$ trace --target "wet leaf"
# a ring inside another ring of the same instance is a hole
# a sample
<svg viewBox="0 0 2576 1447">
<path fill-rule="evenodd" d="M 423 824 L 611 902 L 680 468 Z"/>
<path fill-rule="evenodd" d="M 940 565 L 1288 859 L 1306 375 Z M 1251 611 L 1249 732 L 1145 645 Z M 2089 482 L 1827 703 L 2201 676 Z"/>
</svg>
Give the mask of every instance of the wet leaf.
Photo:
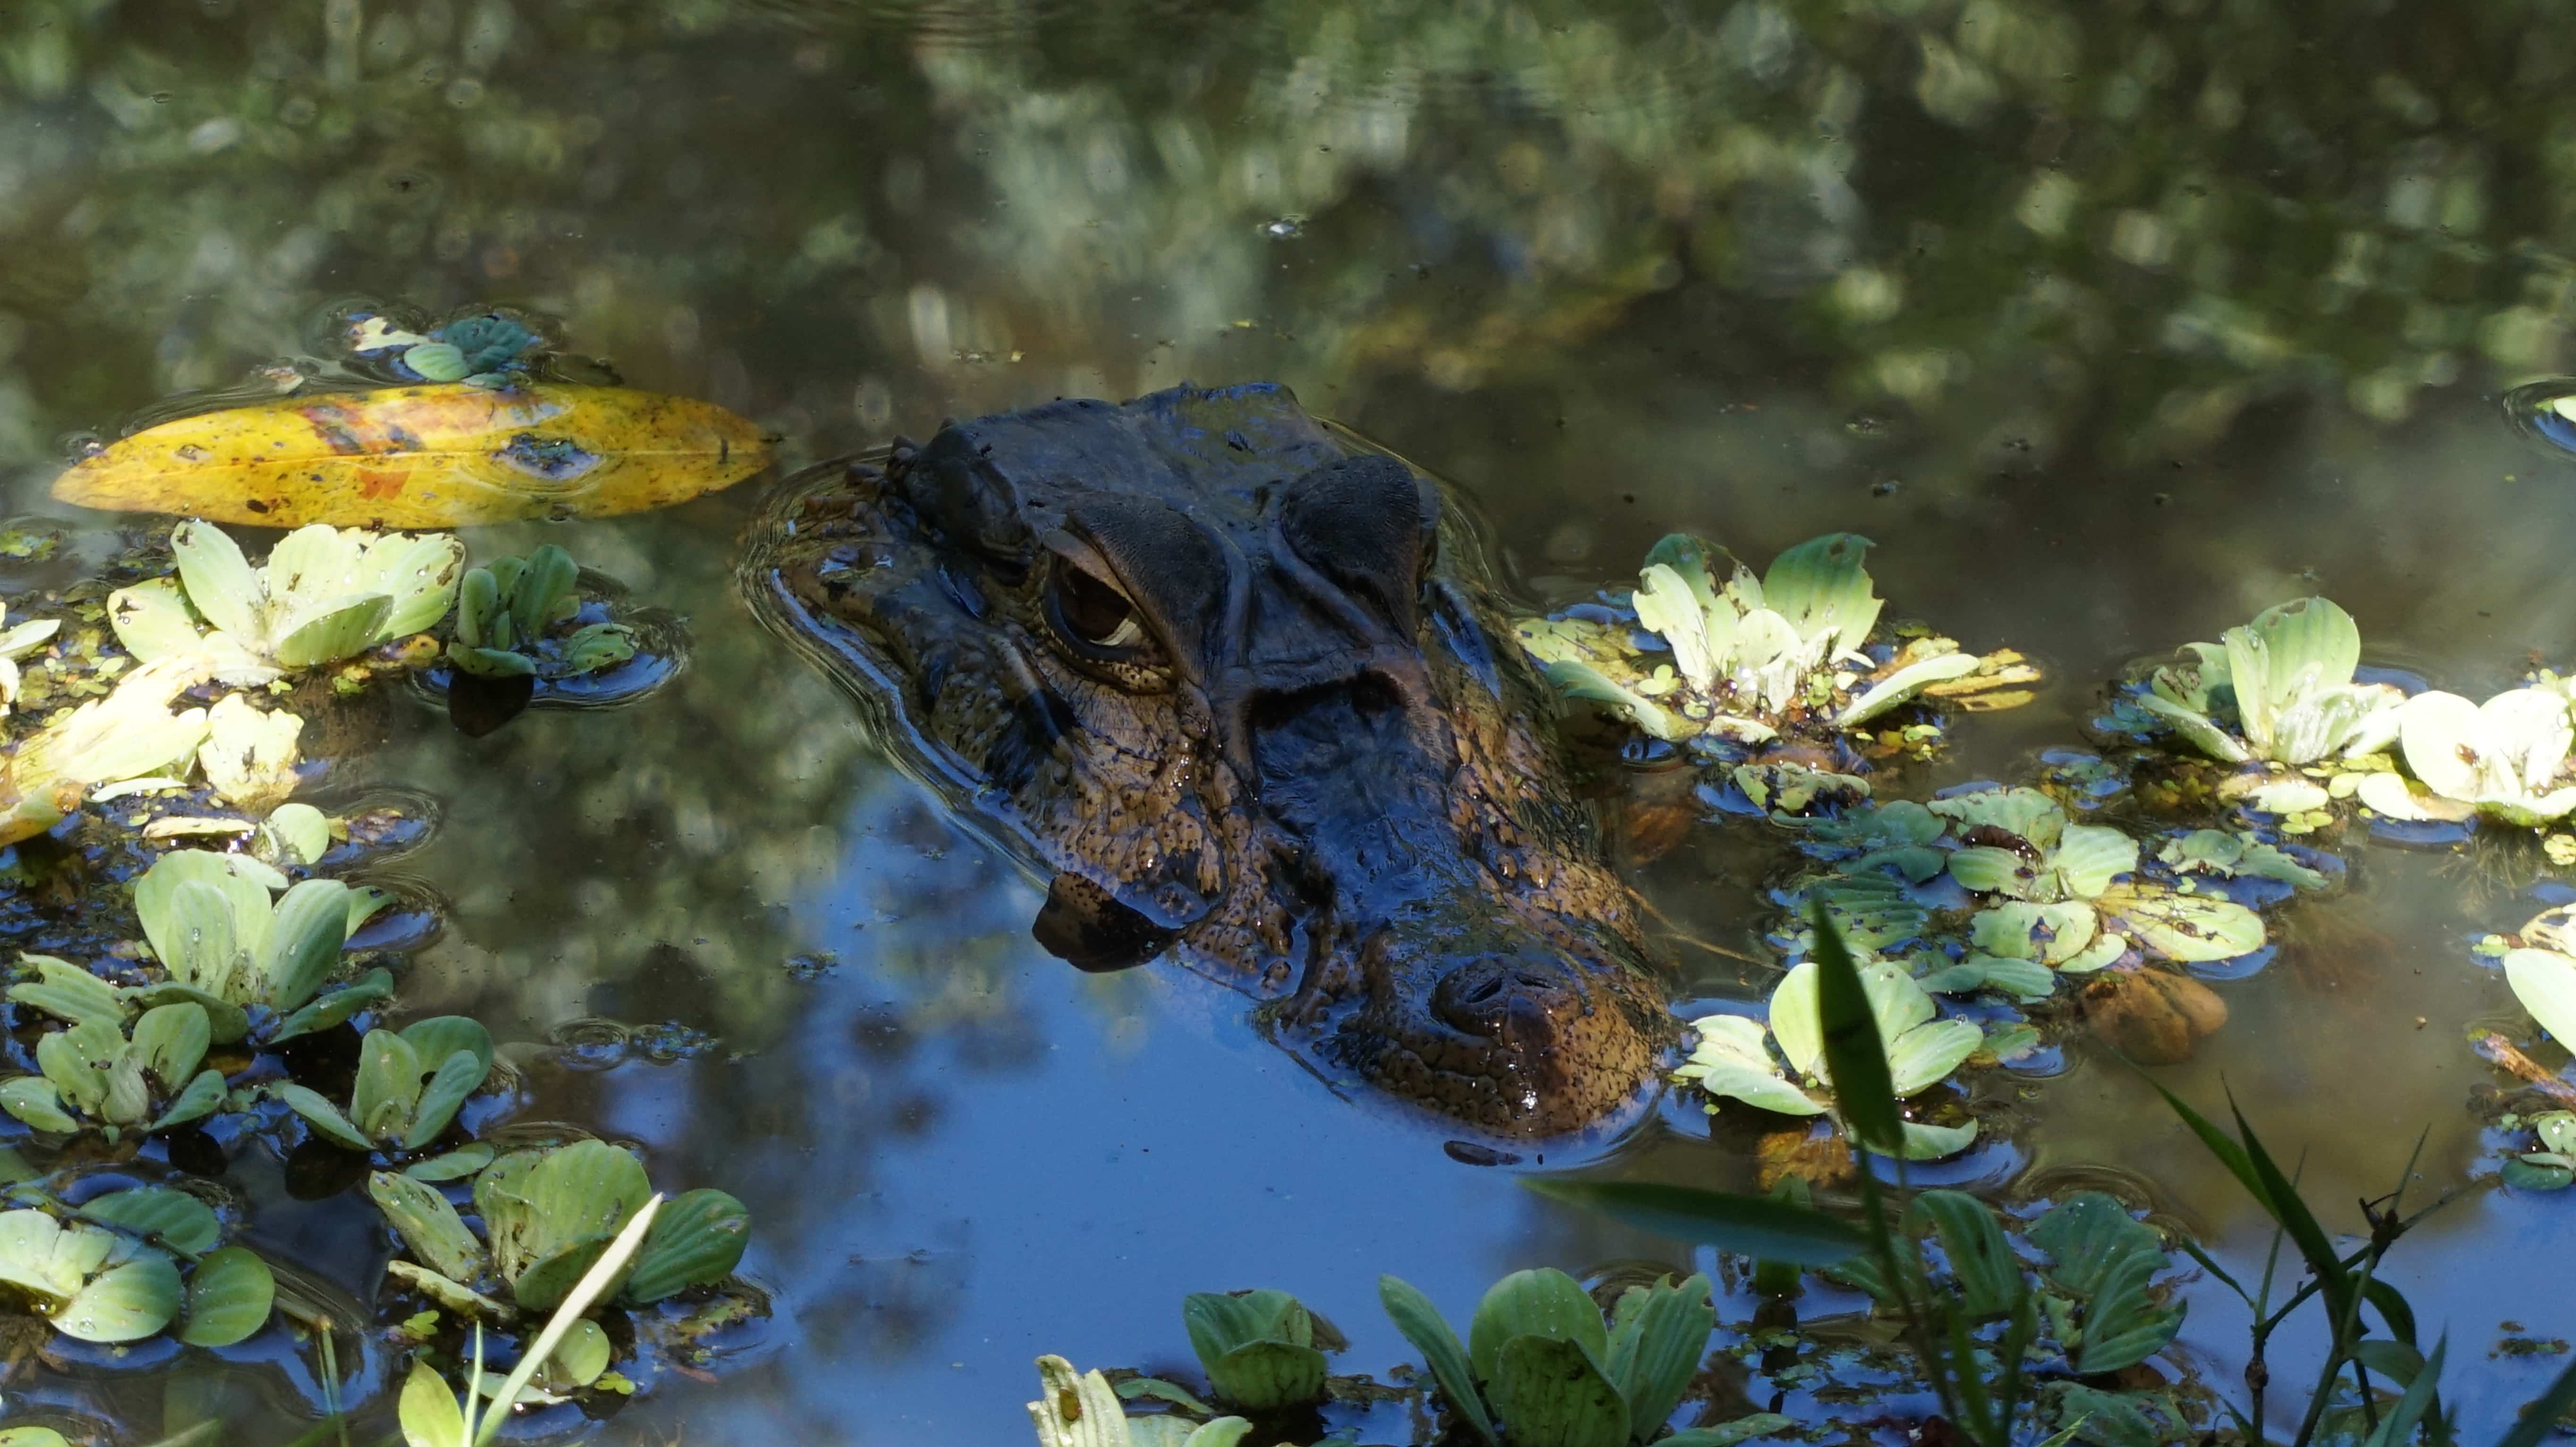
<svg viewBox="0 0 2576 1447">
<path fill-rule="evenodd" d="M 480 1142 L 471 1142 L 454 1150 L 413 1162 L 403 1168 L 403 1174 L 417 1181 L 438 1182 L 463 1179 L 472 1176 L 490 1164 L 496 1154 L 492 1147 Z"/>
<path fill-rule="evenodd" d="M 497 390 L 456 383 L 303 397 L 177 419 L 118 441 L 57 477 L 52 494 L 63 501 L 109 510 L 190 514 L 228 523 L 290 527 L 316 523 L 398 528 L 441 528 L 531 518 L 612 515 L 664 507 L 740 481 L 768 464 L 769 446 L 752 424 L 711 404 L 624 389 L 537 383 Z"/>
<path fill-rule="evenodd" d="M 455 1282 L 469 1283 L 481 1276 L 486 1260 L 484 1248 L 468 1229 L 451 1202 L 435 1188 L 404 1175 L 381 1171 L 370 1173 L 367 1193 L 387 1218 L 412 1254 L 424 1265 Z"/>
<path fill-rule="evenodd" d="M 59 1093 L 51 1082 L 40 1076 L 17 1076 L 0 1084 L 0 1109 L 35 1129 L 63 1134 L 77 1133 L 81 1128 L 79 1121 L 65 1110 Z"/>
<path fill-rule="evenodd" d="M 1927 1223 L 1938 1236 L 1958 1286 L 1960 1308 L 1973 1320 L 2008 1315 L 2026 1292 L 2021 1266 L 1992 1210 L 1976 1198 L 1960 1191 L 1926 1190 L 1905 1208 L 1906 1223 L 1918 1229 Z"/>
<path fill-rule="evenodd" d="M 736 1269 L 748 1244 L 750 1217 L 745 1205 L 721 1190 L 703 1188 L 682 1193 L 665 1202 L 638 1252 L 622 1292 L 623 1299 L 645 1305 L 688 1288 L 722 1280 Z"/>
<path fill-rule="evenodd" d="M 260 1256 L 245 1247 L 228 1247 L 207 1254 L 197 1264 L 187 1280 L 185 1322 L 178 1335 L 188 1345 L 218 1348 L 237 1343 L 258 1332 L 268 1320 L 275 1298 L 275 1282 L 271 1270 Z"/>
<path fill-rule="evenodd" d="M 334 1143 L 355 1151 L 370 1152 L 373 1148 L 373 1142 L 345 1117 L 333 1103 L 310 1088 L 290 1082 L 281 1082 L 270 1087 L 273 1094 L 316 1130 Z"/>
<path fill-rule="evenodd" d="M 1781 1434 L 1796 1426 L 1792 1419 L 1777 1413 L 1757 1413 L 1717 1426 L 1685 1429 L 1658 1440 L 1657 1447 L 1732 1447 L 1736 1444 L 1757 1438 Z"/>
<path fill-rule="evenodd" d="M 160 1253 L 147 1251 L 98 1275 L 48 1317 L 58 1331 L 86 1342 L 115 1343 L 139 1340 L 161 1331 L 175 1318 L 182 1300 L 182 1285 L 176 1265 Z"/>
<path fill-rule="evenodd" d="M 317 808 L 308 804 L 290 802 L 279 806 L 269 814 L 264 826 L 294 855 L 294 861 L 308 866 L 316 862 L 329 850 L 331 843 L 329 820 Z"/>
<path fill-rule="evenodd" d="M 7 1002 L 25 1006 L 75 1024 L 94 1017 L 122 1022 L 128 1010 L 117 988 L 78 965 L 54 956 L 28 954 L 20 956 L 21 967 L 33 966 L 34 979 L 22 978 L 7 989 Z"/>
<path fill-rule="evenodd" d="M 612 1359 L 612 1346 L 604 1330 L 594 1321 L 582 1318 L 571 1325 L 546 1363 L 542 1374 L 556 1386 L 588 1387 L 606 1371 Z"/>
<path fill-rule="evenodd" d="M 1631 1422 L 1649 1429 L 1668 1418 L 1681 1401 L 1705 1354 L 1716 1319 L 1708 1277 L 1695 1274 L 1676 1286 L 1666 1277 L 1643 1289 L 1630 1289 L 1617 1302 L 1604 1369 L 1629 1408 Z"/>
<path fill-rule="evenodd" d="M 1530 1335 L 1575 1343 L 1594 1362 L 1606 1355 L 1607 1335 L 1598 1306 L 1574 1279 L 1551 1267 L 1511 1272 L 1487 1291 L 1471 1321 L 1469 1357 L 1480 1378 L 1490 1383 L 1495 1379 L 1497 1355 L 1507 1341 Z"/>
<path fill-rule="evenodd" d="M 404 1384 L 399 1401 L 399 1423 L 407 1447 L 457 1447 L 466 1440 L 465 1422 L 457 1394 L 437 1372 L 424 1363 L 415 1362 Z"/>
<path fill-rule="evenodd" d="M 1979 1131 L 1978 1122 L 1971 1120 L 1955 1126 L 1939 1126 L 1913 1121 L 1902 1121 L 1898 1157 L 1914 1161 L 1937 1160 L 1959 1153 L 1973 1143 Z"/>
<path fill-rule="evenodd" d="M 368 1032 L 362 1041 L 349 1118 L 360 1134 L 369 1140 L 398 1138 L 406 1131 L 422 1087 L 422 1065 L 411 1045 L 395 1032 L 379 1029 Z"/>
<path fill-rule="evenodd" d="M 171 1101 L 162 1114 L 151 1123 L 149 1131 L 158 1132 L 203 1119 L 215 1113 L 225 1103 L 226 1079 L 219 1070 L 207 1069 L 197 1074 Z"/>
<path fill-rule="evenodd" d="M 1425 1295 L 1393 1275 L 1381 1275 L 1379 1282 L 1380 1302 L 1401 1335 L 1425 1356 L 1426 1363 L 1452 1411 L 1462 1418 L 1487 1447 L 1500 1447 L 1500 1438 L 1478 1390 L 1465 1347 Z"/>
<path fill-rule="evenodd" d="M 2502 961 L 2507 980 L 2518 1001 L 2549 1034 L 2563 1044 L 2576 1040 L 2576 960 L 2553 951 L 2523 948 L 2509 951 Z"/>
<path fill-rule="evenodd" d="M 2188 895 L 2158 887 L 2134 884 L 2110 888 L 2096 901 L 2102 913 L 2124 925 L 2141 943 L 2172 960 L 2186 962 L 2221 960 L 2243 955 L 2261 947 L 2266 939 L 2262 920 L 2252 910 L 2226 899 L 2205 895 Z"/>
<path fill-rule="evenodd" d="M 349 933 L 349 888 L 337 880 L 311 879 L 294 884 L 277 902 L 268 936 L 256 954 L 258 1001 L 281 1013 L 293 1012 L 311 1000 L 336 962 Z"/>
<path fill-rule="evenodd" d="M 1631 1424 L 1626 1405 L 1585 1347 L 1576 1341 L 1539 1335 L 1515 1335 L 1498 1345 L 1488 1383 L 1489 1400 L 1516 1442 L 1550 1443 L 1555 1447 L 1627 1447 Z"/>
<path fill-rule="evenodd" d="M 195 1195 L 170 1187 L 142 1187 L 98 1196 L 80 1206 L 78 1214 L 89 1220 L 119 1226 L 185 1253 L 198 1254 L 211 1250 L 220 1238 L 220 1222 L 213 1209 Z"/>
<path fill-rule="evenodd" d="M 370 1004 L 390 997 L 393 991 L 390 972 L 381 968 L 370 969 L 354 983 L 322 994 L 281 1022 L 268 1038 L 273 1043 L 332 1028 L 346 1021 Z"/>
<path fill-rule="evenodd" d="M 1241 1346 L 1219 1358 L 1209 1370 L 1210 1379 L 1220 1398 L 1254 1410 L 1268 1410 L 1318 1401 L 1323 1397 L 1327 1367 L 1323 1353 L 1313 1348 L 1276 1341 L 1260 1341 Z"/>
<path fill-rule="evenodd" d="M 210 1042 L 210 1030 L 204 1009 L 192 1002 L 160 1005 L 144 1012 L 131 1028 L 132 1045 L 166 1092 L 176 1090 L 193 1078 Z"/>
</svg>

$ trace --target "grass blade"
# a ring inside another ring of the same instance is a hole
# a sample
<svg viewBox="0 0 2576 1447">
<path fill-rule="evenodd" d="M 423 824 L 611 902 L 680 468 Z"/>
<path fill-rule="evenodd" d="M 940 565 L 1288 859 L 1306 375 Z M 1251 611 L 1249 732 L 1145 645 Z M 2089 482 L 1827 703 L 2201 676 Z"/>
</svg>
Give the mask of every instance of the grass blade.
<svg viewBox="0 0 2576 1447">
<path fill-rule="evenodd" d="M 1837 1265 L 1866 1249 L 1869 1239 L 1859 1228 L 1823 1212 L 1776 1197 L 1735 1194 L 1657 1182 L 1524 1178 L 1521 1184 L 1538 1195 L 1607 1215 L 1639 1230 L 1709 1245 L 1755 1258 L 1817 1267 Z"/>
<path fill-rule="evenodd" d="M 1819 968 L 1817 999 L 1825 1062 L 1839 1113 L 1856 1140 L 1887 1155 L 1899 1154 L 1903 1147 L 1903 1121 L 1895 1099 L 1887 1054 L 1855 962 L 1822 900 L 1813 902 L 1810 913 L 1815 935 L 1815 958 Z"/>
</svg>

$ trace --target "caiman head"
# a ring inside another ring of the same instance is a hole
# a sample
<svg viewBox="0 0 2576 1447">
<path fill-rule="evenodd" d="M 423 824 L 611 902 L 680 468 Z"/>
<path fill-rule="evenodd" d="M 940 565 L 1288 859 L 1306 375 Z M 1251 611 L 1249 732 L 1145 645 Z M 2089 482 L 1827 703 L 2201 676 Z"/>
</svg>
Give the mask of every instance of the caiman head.
<svg viewBox="0 0 2576 1447">
<path fill-rule="evenodd" d="M 1406 463 L 1307 417 L 1284 387 L 1163 391 L 1124 406 L 1073 400 L 944 427 L 927 445 L 899 444 L 881 466 L 830 463 L 796 480 L 759 526 L 746 577 L 759 611 L 859 694 L 899 756 L 1052 882 L 1034 934 L 1050 951 L 1087 969 L 1123 968 L 1165 952 L 1260 999 L 1274 1028 L 1321 1064 L 1499 1134 L 1553 1134 L 1600 1122 L 1639 1098 L 1671 1028 L 1641 940 L 1637 900 L 1608 866 L 1597 824 L 1553 748 L 1554 698 L 1490 614 L 1472 533 Z"/>
</svg>

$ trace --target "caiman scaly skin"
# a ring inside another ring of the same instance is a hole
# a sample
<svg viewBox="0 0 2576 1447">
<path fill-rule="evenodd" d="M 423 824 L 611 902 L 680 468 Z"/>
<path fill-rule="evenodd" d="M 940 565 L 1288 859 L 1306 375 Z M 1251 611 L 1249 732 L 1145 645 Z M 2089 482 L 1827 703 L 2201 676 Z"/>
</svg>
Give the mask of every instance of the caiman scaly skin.
<svg viewBox="0 0 2576 1447">
<path fill-rule="evenodd" d="M 1089 969 L 1119 968 L 1166 953 L 1259 999 L 1282 1038 L 1313 1052 L 1328 1076 L 1355 1071 L 1390 1092 L 1500 1135 L 1552 1135 L 1614 1120 L 1640 1100 L 1673 1033 L 1630 889 L 1612 871 L 1592 808 L 1576 796 L 1554 744 L 1554 697 L 1512 644 L 1479 576 L 1472 535 L 1407 465 L 1307 417 L 1284 387 L 1159 392 L 1126 405 L 1073 400 L 948 426 L 876 465 L 828 464 L 795 479 L 757 527 L 745 577 L 758 611 L 852 688 L 900 757 L 1052 883 L 1034 932 L 1051 951 Z"/>
</svg>

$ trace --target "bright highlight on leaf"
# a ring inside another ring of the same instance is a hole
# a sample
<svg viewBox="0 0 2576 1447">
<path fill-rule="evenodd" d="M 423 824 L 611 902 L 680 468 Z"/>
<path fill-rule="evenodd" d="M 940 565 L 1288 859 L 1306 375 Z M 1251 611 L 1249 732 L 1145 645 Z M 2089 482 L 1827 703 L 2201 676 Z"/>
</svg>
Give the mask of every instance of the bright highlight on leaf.
<svg viewBox="0 0 2576 1447">
<path fill-rule="evenodd" d="M 455 383 L 298 397 L 181 418 L 123 438 L 58 476 L 52 494 L 63 501 L 106 510 L 191 515 L 234 524 L 293 528 L 312 523 L 395 529 L 444 528 L 522 519 L 608 516 L 666 507 L 736 483 L 769 465 L 770 445 L 752 423 L 710 403 L 625 389 L 540 383 L 498 388 Z"/>
</svg>

